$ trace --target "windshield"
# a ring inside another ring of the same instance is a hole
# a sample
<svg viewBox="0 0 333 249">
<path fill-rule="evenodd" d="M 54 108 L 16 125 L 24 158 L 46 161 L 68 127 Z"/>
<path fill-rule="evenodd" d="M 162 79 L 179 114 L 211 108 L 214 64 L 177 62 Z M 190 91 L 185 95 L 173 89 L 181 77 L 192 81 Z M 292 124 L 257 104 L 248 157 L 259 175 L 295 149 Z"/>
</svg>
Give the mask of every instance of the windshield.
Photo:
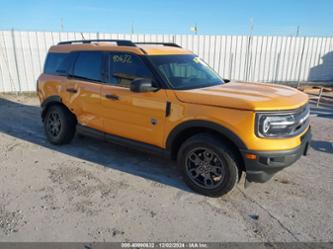
<svg viewBox="0 0 333 249">
<path fill-rule="evenodd" d="M 198 57 L 194 55 L 165 55 L 161 56 L 148 56 L 160 72 L 169 82 L 174 89 L 188 89 L 199 88 L 217 85 L 224 83 L 222 79 L 204 62 Z"/>
</svg>

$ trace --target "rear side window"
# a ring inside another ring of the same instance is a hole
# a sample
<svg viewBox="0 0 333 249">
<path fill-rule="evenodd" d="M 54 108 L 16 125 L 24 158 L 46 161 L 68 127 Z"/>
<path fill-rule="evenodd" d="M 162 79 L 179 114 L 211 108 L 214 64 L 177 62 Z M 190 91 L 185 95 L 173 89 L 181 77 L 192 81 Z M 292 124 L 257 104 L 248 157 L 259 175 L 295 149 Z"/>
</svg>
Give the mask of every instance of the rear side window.
<svg viewBox="0 0 333 249">
<path fill-rule="evenodd" d="M 44 67 L 44 73 L 56 75 L 61 74 L 60 72 L 57 72 L 60 66 L 65 60 L 65 59 L 68 55 L 68 53 L 49 53 L 46 59 Z"/>
<path fill-rule="evenodd" d="M 102 67 L 103 53 L 101 52 L 80 52 L 78 55 L 73 69 L 72 76 L 85 80 L 95 81 L 100 82 L 102 81 L 102 75 L 101 77 Z"/>
</svg>

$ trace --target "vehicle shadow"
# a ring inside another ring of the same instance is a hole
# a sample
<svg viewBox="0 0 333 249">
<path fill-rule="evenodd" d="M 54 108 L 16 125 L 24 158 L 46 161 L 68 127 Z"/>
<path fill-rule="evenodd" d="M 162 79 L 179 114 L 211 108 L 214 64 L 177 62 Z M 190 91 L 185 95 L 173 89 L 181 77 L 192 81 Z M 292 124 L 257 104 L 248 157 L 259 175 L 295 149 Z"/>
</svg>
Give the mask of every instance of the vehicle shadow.
<svg viewBox="0 0 333 249">
<path fill-rule="evenodd" d="M 310 113 L 318 117 L 325 118 L 333 119 L 333 107 L 332 105 L 324 104 L 320 104 L 320 106 L 318 107 L 312 102 L 311 101 L 310 109 Z"/>
<path fill-rule="evenodd" d="M 325 55 L 321 57 L 323 63 L 315 66 L 310 69 L 308 77 L 308 81 L 312 81 L 316 82 L 321 81 L 333 81 L 333 69 L 332 71 L 333 63 L 333 51 L 326 53 Z"/>
<path fill-rule="evenodd" d="M 314 150 L 322 152 L 329 153 L 333 154 L 333 143 L 331 142 L 324 141 L 312 140 L 311 142 L 311 146 Z"/>
<path fill-rule="evenodd" d="M 316 106 L 316 102 L 314 101 L 310 101 L 310 114 L 315 116 L 321 118 L 333 119 L 333 106 L 328 104 L 322 104 L 321 103 L 319 107 Z M 333 154 L 333 146 L 332 142 L 327 141 L 313 140 L 312 140 L 310 146 L 311 144 L 311 148 L 317 151 Z"/>
<path fill-rule="evenodd" d="M 44 135 L 44 131 L 40 116 L 40 109 L 38 106 L 28 105 L 6 99 L 0 97 L 0 132 L 59 152 L 87 161 L 124 172 L 130 174 L 145 178 L 162 184 L 171 186 L 185 191 L 192 192 L 182 181 L 181 175 L 174 162 L 155 155 L 152 155 L 123 147 L 92 138 L 87 137 L 81 138 L 76 136 L 70 144 L 61 146 L 56 146 L 49 143 Z"/>
</svg>

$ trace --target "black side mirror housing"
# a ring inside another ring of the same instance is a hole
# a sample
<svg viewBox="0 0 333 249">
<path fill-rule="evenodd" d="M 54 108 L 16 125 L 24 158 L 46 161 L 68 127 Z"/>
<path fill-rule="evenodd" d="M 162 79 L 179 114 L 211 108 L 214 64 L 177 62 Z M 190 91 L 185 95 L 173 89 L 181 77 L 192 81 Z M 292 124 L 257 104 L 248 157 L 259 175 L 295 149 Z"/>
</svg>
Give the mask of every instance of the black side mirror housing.
<svg viewBox="0 0 333 249">
<path fill-rule="evenodd" d="M 232 80 L 227 79 L 223 79 L 224 83 L 228 83 Z"/>
<path fill-rule="evenodd" d="M 154 87 L 153 88 L 152 81 L 149 79 L 142 78 L 138 78 L 136 79 L 135 79 L 131 82 L 130 89 L 133 92 L 152 92 L 158 90 L 158 88 Z"/>
</svg>

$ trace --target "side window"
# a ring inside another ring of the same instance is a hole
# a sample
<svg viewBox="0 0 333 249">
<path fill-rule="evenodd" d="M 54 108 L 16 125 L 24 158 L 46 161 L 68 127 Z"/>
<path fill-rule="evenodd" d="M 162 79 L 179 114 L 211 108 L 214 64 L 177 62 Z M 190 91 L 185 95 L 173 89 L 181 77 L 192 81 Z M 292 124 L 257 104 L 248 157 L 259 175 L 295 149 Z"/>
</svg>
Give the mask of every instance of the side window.
<svg viewBox="0 0 333 249">
<path fill-rule="evenodd" d="M 101 52 L 80 52 L 77 57 L 73 70 L 72 76 L 86 80 L 96 81 L 101 82 L 102 80 L 102 67 L 103 53 Z"/>
<path fill-rule="evenodd" d="M 146 65 L 139 56 L 133 54 L 125 53 L 109 53 L 109 83 L 114 84 L 120 86 L 129 88 L 132 80 L 136 78 L 146 78 L 153 79 L 152 73 Z"/>
<path fill-rule="evenodd" d="M 49 53 L 47 56 L 44 67 L 44 73 L 49 74 L 56 75 L 60 73 L 58 72 L 57 72 L 59 67 L 65 60 L 65 59 L 68 55 L 68 53 Z"/>
</svg>

